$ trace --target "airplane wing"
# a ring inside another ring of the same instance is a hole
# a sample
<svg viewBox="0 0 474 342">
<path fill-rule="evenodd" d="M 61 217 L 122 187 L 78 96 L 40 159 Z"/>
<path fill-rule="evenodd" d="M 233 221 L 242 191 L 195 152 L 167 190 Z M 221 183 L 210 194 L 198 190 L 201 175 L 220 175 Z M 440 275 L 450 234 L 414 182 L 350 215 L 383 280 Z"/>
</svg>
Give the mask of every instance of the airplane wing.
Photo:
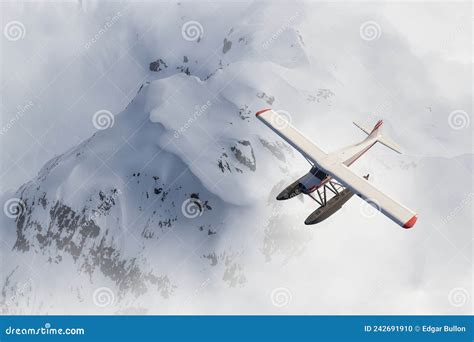
<svg viewBox="0 0 474 342">
<path fill-rule="evenodd" d="M 359 195 L 363 199 L 370 203 L 372 203 L 384 214 L 404 228 L 412 228 L 417 219 L 416 213 L 402 205 L 379 190 L 365 179 L 352 172 L 346 165 L 341 164 L 337 164 L 329 167 L 326 172 L 342 183 L 347 188 L 351 189 L 354 193 Z"/>
<path fill-rule="evenodd" d="M 276 112 L 270 109 L 265 109 L 256 113 L 257 118 L 258 118 L 277 134 L 298 151 L 304 156 L 314 162 L 317 160 L 321 160 L 328 155 L 316 146 L 289 122 L 282 116 Z"/>
<path fill-rule="evenodd" d="M 416 213 L 394 200 L 375 187 L 366 180 L 352 172 L 349 168 L 341 163 L 336 163 L 329 158 L 327 154 L 320 149 L 287 121 L 276 112 L 270 109 L 266 109 L 256 113 L 257 117 L 276 133 L 308 159 L 325 171 L 334 178 L 341 182 L 344 186 L 348 188 L 365 200 L 376 205 L 381 212 L 394 221 L 405 228 L 412 228 L 417 219 Z"/>
</svg>

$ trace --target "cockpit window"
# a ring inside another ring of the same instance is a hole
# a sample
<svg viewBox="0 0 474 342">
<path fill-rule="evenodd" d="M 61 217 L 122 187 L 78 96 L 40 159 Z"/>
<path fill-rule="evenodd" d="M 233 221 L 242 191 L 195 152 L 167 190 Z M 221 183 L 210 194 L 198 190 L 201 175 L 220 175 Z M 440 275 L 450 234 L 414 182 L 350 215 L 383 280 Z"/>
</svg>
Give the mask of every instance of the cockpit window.
<svg viewBox="0 0 474 342">
<path fill-rule="evenodd" d="M 323 180 L 324 179 L 327 177 L 327 174 L 323 171 L 317 167 L 313 167 L 310 171 L 311 175 L 312 174 L 319 179 Z"/>
</svg>

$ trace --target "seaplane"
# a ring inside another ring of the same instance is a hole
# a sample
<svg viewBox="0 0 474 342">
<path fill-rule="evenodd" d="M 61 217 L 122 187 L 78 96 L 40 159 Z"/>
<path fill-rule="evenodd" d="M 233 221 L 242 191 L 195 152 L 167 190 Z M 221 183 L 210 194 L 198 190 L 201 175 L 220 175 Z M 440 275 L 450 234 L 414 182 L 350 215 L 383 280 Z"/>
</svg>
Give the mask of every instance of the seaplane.
<svg viewBox="0 0 474 342">
<path fill-rule="evenodd" d="M 368 181 L 369 175 L 359 176 L 348 168 L 378 142 L 400 154 L 401 152 L 400 146 L 382 134 L 383 121 L 379 120 L 372 129 L 355 122 L 353 123 L 367 135 L 365 139 L 358 143 L 341 149 L 331 153 L 324 152 L 298 130 L 283 116 L 273 109 L 264 109 L 256 112 L 256 117 L 305 157 L 311 166 L 310 171 L 287 187 L 277 196 L 276 200 L 286 200 L 301 194 L 307 195 L 320 205 L 304 222 L 308 225 L 319 223 L 331 216 L 340 209 L 354 194 L 367 202 L 386 216 L 401 226 L 406 229 L 413 227 L 417 220 L 417 214 L 378 189 Z"/>
</svg>

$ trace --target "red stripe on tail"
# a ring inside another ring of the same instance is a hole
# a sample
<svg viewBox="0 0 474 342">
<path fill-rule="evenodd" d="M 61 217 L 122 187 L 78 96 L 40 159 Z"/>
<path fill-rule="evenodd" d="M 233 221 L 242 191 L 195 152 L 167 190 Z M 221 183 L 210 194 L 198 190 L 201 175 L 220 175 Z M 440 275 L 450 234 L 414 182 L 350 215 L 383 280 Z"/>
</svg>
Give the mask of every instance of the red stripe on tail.
<svg viewBox="0 0 474 342">
<path fill-rule="evenodd" d="M 374 130 L 375 130 L 379 128 L 383 123 L 383 120 L 379 120 L 374 127 L 373 131 Z"/>
</svg>

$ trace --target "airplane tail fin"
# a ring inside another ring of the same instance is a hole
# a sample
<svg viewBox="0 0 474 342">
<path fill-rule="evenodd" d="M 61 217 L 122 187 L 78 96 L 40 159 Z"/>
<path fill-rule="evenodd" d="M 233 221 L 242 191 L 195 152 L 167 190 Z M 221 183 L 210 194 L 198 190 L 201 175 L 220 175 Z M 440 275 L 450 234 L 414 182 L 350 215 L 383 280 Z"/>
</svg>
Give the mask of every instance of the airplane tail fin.
<svg viewBox="0 0 474 342">
<path fill-rule="evenodd" d="M 396 152 L 402 154 L 401 147 L 389 138 L 383 135 L 382 133 L 382 129 L 383 121 L 379 120 L 372 129 L 370 129 L 365 126 L 355 122 L 353 122 L 355 126 L 356 126 L 364 132 L 371 138 L 376 136 L 377 141 Z"/>
</svg>

